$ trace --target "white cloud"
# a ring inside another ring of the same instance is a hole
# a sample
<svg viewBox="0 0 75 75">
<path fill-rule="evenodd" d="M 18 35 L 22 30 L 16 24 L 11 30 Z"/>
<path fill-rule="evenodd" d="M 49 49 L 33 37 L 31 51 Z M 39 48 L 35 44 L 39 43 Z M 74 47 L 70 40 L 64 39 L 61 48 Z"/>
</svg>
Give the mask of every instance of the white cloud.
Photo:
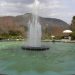
<svg viewBox="0 0 75 75">
<path fill-rule="evenodd" d="M 51 0 L 53 1 L 49 1 L 48 3 L 41 3 L 40 5 L 41 9 L 45 9 L 49 8 L 52 9 L 59 8 L 63 8 L 64 7 L 61 3 L 61 1 L 57 0 Z"/>
<path fill-rule="evenodd" d="M 75 2 L 75 0 L 71 0 L 74 2 Z"/>
<path fill-rule="evenodd" d="M 74 14 L 75 16 L 75 8 L 73 8 L 72 8 L 72 5 L 71 6 L 70 3 L 71 1 L 71 5 L 72 4 L 74 4 L 75 1 L 75 0 L 70 0 L 72 1 L 68 0 L 69 1 L 63 0 L 38 0 L 41 2 L 40 5 L 39 15 L 43 16 L 44 17 L 52 17 L 62 19 L 66 21 L 66 22 L 70 21 L 71 18 Z M 5 0 L 2 1 L 0 1 L 0 16 L 9 15 L 16 15 L 23 14 L 27 12 L 31 12 L 32 8 L 32 4 L 33 6 L 32 2 L 31 5 L 27 0 L 25 0 L 26 1 L 29 3 L 21 2 L 21 0 L 16 0 L 18 1 L 16 2 L 11 2 L 14 0 L 10 0 L 10 3 L 8 0 L 8 2 Z M 24 0 L 22 0 L 23 1 L 24 1 Z M 73 5 L 74 6 L 73 7 L 75 6 Z"/>
<path fill-rule="evenodd" d="M 6 2 L 6 1 L 2 1 L 0 2 L 0 11 L 7 12 L 7 15 L 8 13 L 10 14 L 10 13 L 14 12 L 16 14 L 16 13 L 23 12 L 23 13 L 26 12 L 28 10 L 28 11 L 31 10 L 32 7 L 32 4 L 25 4 L 25 3 L 18 2 L 18 3 Z M 56 9 L 56 8 L 62 8 L 63 6 L 61 5 L 59 0 L 52 0 L 52 1 L 48 1 L 47 3 L 42 3 L 40 4 L 40 8 L 41 10 L 40 11 L 42 11 L 42 10 L 46 12 L 45 10 L 49 9 L 49 10 L 52 9 L 51 12 L 53 9 Z M 3 13 L 0 13 L 0 14 L 3 14 Z M 26 10 L 26 11 L 23 10 Z M 13 11 L 11 12 L 11 11 Z M 5 13 L 4 13 L 6 15 Z M 7 11 L 8 11 L 8 12 Z M 12 14 L 13 15 L 13 14 Z"/>
<path fill-rule="evenodd" d="M 28 4 L 17 2 L 19 3 L 14 3 L 2 1 L 1 3 L 0 1 L 0 14 L 1 16 L 6 15 L 16 15 L 23 14 L 30 10 L 31 4 L 30 5 L 26 5 Z"/>
</svg>

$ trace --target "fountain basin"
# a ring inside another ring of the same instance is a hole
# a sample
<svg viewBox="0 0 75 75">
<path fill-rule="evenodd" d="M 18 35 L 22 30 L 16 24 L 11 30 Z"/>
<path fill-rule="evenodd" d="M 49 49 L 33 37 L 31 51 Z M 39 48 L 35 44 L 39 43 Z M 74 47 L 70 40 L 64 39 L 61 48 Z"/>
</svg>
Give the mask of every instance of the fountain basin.
<svg viewBox="0 0 75 75">
<path fill-rule="evenodd" d="M 25 50 L 37 51 L 41 51 L 48 50 L 50 48 L 45 46 L 36 47 L 24 46 L 22 46 L 22 49 Z"/>
</svg>

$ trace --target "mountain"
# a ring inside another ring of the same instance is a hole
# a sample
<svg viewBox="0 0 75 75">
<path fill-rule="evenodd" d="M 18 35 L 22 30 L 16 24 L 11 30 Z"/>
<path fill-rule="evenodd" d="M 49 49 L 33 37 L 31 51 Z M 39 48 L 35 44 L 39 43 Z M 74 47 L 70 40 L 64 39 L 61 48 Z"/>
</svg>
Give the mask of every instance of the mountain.
<svg viewBox="0 0 75 75">
<path fill-rule="evenodd" d="M 5 33 L 9 33 L 9 31 L 19 31 L 23 34 L 21 35 L 25 35 L 26 32 L 27 34 L 28 26 L 28 21 L 31 20 L 31 15 L 32 14 L 28 13 L 27 14 L 15 16 L 6 16 L 0 17 L 0 34 Z M 65 22 L 59 19 L 53 18 L 49 18 L 39 17 L 39 21 L 42 27 L 43 34 L 44 33 L 50 33 L 50 35 L 62 36 L 62 31 L 66 29 L 69 29 L 69 25 Z"/>
</svg>

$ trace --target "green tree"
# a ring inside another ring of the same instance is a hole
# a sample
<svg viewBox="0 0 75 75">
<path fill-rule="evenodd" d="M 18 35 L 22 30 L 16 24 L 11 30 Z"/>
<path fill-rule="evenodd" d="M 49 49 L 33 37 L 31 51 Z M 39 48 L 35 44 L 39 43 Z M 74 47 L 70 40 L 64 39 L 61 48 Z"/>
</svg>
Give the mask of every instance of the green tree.
<svg viewBox="0 0 75 75">
<path fill-rule="evenodd" d="M 75 39 L 75 16 L 73 16 L 71 25 L 71 29 L 73 32 L 71 36 L 72 36 L 72 39 Z"/>
</svg>

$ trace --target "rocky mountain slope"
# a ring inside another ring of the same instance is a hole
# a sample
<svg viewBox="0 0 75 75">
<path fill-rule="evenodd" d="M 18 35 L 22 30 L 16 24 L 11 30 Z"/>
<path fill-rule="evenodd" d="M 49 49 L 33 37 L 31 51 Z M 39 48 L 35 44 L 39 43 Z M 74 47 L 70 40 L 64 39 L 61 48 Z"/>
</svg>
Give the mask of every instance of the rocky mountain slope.
<svg viewBox="0 0 75 75">
<path fill-rule="evenodd" d="M 24 36 L 28 29 L 28 22 L 31 18 L 31 14 L 29 13 L 26 14 L 13 17 L 15 16 L 6 16 L 0 17 L 0 34 L 5 33 L 9 33 L 9 31 L 16 31 L 14 32 L 19 31 L 20 31 Z M 53 18 L 49 18 L 39 17 L 39 21 L 42 27 L 43 34 L 44 33 L 50 33 L 51 35 L 62 36 L 62 31 L 66 29 L 69 29 L 69 25 L 65 22 L 59 19 Z"/>
</svg>

